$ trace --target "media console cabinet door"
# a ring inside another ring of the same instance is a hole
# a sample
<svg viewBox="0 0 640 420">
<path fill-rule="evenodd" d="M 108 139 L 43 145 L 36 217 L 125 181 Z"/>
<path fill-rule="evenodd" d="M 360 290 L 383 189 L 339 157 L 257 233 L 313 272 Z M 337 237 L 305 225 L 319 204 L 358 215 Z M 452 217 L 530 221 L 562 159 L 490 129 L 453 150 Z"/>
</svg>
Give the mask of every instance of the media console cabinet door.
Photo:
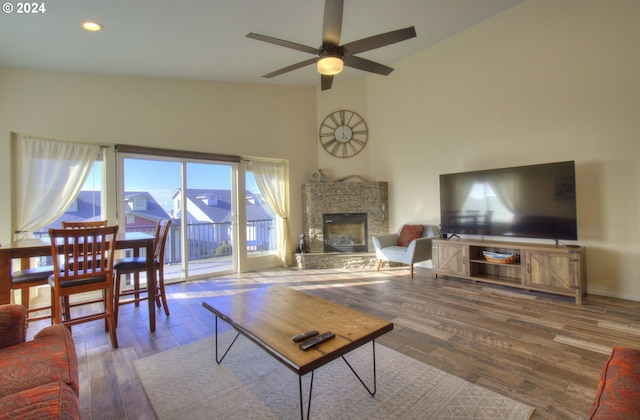
<svg viewBox="0 0 640 420">
<path fill-rule="evenodd" d="M 435 242 L 434 250 L 436 274 L 448 274 L 454 276 L 469 277 L 468 250 L 468 245 L 464 243 L 451 242 L 439 240 Z"/>
<path fill-rule="evenodd" d="M 575 294 L 577 285 L 575 273 L 573 271 L 572 257 L 570 253 L 560 251 L 544 250 L 527 250 L 525 253 L 525 285 L 537 288 L 570 295 Z"/>
</svg>

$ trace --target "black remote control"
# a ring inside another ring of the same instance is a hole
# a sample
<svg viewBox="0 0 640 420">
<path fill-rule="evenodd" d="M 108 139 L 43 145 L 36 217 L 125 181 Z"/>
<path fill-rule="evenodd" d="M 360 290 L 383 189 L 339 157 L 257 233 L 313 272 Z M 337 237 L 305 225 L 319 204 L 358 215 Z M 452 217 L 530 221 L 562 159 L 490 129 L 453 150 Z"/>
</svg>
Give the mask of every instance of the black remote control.
<svg viewBox="0 0 640 420">
<path fill-rule="evenodd" d="M 319 332 L 315 330 L 312 330 L 292 337 L 293 342 L 301 342 L 311 337 L 313 337 L 319 334 Z"/>
<path fill-rule="evenodd" d="M 331 332 L 327 332 L 323 334 L 322 334 L 304 342 L 298 346 L 300 349 L 305 351 L 313 347 L 334 337 L 335 337 L 335 334 Z"/>
</svg>

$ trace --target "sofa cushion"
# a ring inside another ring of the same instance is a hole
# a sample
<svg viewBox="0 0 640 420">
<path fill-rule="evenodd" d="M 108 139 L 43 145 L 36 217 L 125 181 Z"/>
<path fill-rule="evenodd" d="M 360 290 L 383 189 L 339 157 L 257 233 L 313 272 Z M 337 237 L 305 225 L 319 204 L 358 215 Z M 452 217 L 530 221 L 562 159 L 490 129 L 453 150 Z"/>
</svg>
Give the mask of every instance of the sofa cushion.
<svg viewBox="0 0 640 420">
<path fill-rule="evenodd" d="M 414 240 L 421 236 L 424 229 L 424 225 L 404 225 L 402 229 L 398 238 L 397 246 L 407 246 Z"/>
<path fill-rule="evenodd" d="M 618 347 L 613 349 L 609 358 L 602 371 L 596 395 L 591 410 L 589 419 L 610 419 L 615 418 L 636 419 L 640 418 L 640 350 Z"/>
<path fill-rule="evenodd" d="M 0 398 L 55 381 L 59 381 L 70 386 L 75 393 L 79 395 L 79 384 L 77 358 L 75 347 L 71 334 L 65 326 L 59 324 L 46 327 L 36 334 L 33 340 L 9 347 L 0 349 Z"/>
<path fill-rule="evenodd" d="M 54 382 L 47 384 L 38 386 L 0 399 L 0 419 L 20 419 L 24 420 L 29 419 L 80 419 L 80 407 L 78 397 L 69 386 L 59 382 Z"/>
</svg>

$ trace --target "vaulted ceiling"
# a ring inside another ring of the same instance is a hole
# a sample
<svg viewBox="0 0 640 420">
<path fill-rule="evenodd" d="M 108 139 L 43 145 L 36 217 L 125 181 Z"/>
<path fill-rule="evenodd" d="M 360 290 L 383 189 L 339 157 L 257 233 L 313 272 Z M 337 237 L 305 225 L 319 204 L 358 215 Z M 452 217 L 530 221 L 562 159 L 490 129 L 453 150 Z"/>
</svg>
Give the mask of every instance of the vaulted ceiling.
<svg viewBox="0 0 640 420">
<path fill-rule="evenodd" d="M 10 2 L 14 10 L 0 14 L 0 66 L 102 74 L 176 78 L 213 81 L 318 86 L 320 78 L 313 65 L 270 79 L 264 79 L 262 75 L 311 57 L 305 53 L 246 38 L 246 33 L 253 32 L 315 47 L 320 47 L 324 0 L 57 0 L 51 1 L 39 0 L 45 7 L 37 13 L 18 13 L 17 2 Z M 508 9 L 524 0 L 345 0 L 341 44 L 381 33 L 414 25 L 418 37 L 361 54 L 365 58 L 393 67 L 395 62 Z M 94 33 L 82 30 L 81 23 L 87 20 L 96 20 L 104 26 L 102 31 Z M 359 77 L 369 73 L 347 68 L 335 80 Z"/>
</svg>

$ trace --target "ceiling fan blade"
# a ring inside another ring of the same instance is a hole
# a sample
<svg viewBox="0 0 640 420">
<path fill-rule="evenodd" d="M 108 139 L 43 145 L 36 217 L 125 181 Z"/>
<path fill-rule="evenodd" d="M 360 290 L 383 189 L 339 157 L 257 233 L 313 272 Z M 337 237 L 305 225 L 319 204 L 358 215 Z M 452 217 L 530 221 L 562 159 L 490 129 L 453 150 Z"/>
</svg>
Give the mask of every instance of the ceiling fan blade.
<svg viewBox="0 0 640 420">
<path fill-rule="evenodd" d="M 356 41 L 348 43 L 343 46 L 347 54 L 356 54 L 392 44 L 411 38 L 416 37 L 416 32 L 414 26 L 385 33 L 373 36 Z"/>
<path fill-rule="evenodd" d="M 323 45 L 327 44 L 335 46 L 339 46 L 340 40 L 343 16 L 343 0 L 326 0 L 323 20 L 322 41 Z"/>
<path fill-rule="evenodd" d="M 344 57 L 344 65 L 361 70 L 378 74 L 383 75 L 387 75 L 391 73 L 394 69 L 390 67 L 374 62 L 370 60 L 355 56 L 348 55 Z"/>
<path fill-rule="evenodd" d="M 252 33 L 247 33 L 246 37 L 257 40 L 266 42 L 280 46 L 300 51 L 305 52 L 316 55 L 319 54 L 318 49 L 301 44 L 263 35 Z"/>
<path fill-rule="evenodd" d="M 306 66 L 315 63 L 317 60 L 317 58 L 312 58 L 307 60 L 306 60 L 286 67 L 267 74 L 261 77 L 267 78 L 270 78 L 289 72 Z"/>
<path fill-rule="evenodd" d="M 321 91 L 328 90 L 331 88 L 334 77 L 333 75 L 321 75 Z"/>
</svg>

